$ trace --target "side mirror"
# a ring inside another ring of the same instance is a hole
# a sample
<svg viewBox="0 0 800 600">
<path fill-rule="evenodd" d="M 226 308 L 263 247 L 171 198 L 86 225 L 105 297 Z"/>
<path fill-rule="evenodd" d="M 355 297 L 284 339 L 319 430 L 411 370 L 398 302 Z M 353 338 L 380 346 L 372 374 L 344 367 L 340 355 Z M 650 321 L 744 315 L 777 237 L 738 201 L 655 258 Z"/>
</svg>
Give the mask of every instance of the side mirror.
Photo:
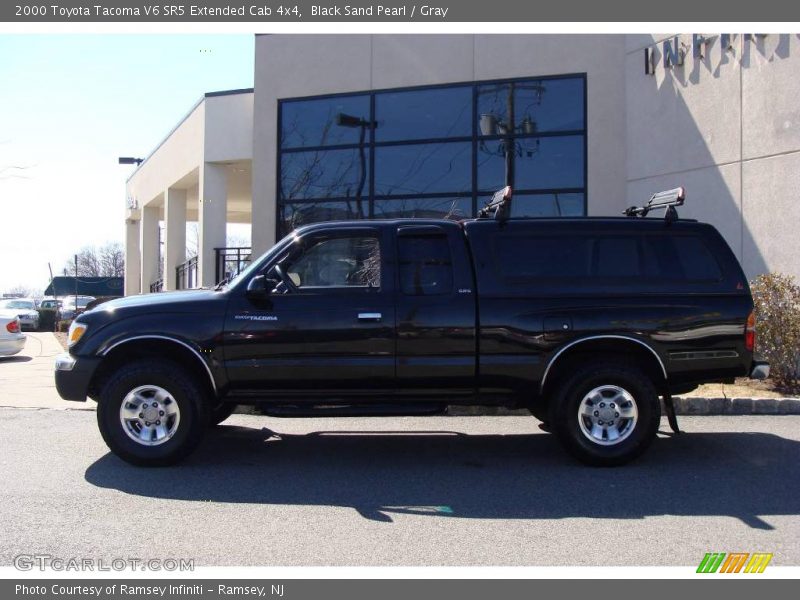
<svg viewBox="0 0 800 600">
<path fill-rule="evenodd" d="M 269 295 L 274 286 L 272 285 L 272 281 L 267 279 L 265 275 L 257 275 L 249 280 L 246 292 L 246 296 L 251 299 L 266 299 Z"/>
</svg>

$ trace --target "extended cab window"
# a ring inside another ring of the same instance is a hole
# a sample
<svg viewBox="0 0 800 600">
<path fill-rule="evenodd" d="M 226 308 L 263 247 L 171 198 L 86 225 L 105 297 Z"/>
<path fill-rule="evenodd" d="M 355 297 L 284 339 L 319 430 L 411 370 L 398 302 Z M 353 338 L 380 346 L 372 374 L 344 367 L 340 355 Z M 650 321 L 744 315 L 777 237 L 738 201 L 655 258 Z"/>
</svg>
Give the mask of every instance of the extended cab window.
<svg viewBox="0 0 800 600">
<path fill-rule="evenodd" d="M 420 296 L 427 295 L 438 295 L 451 293 L 453 284 L 452 261 L 447 237 L 443 235 L 437 236 L 402 236 L 398 238 L 400 285 L 403 294 Z"/>
<path fill-rule="evenodd" d="M 298 255 L 292 256 L 284 263 L 283 268 L 296 287 L 301 290 L 312 288 L 379 288 L 381 280 L 381 262 L 379 241 L 376 237 L 360 235 L 348 237 L 321 238 L 310 242 Z"/>
</svg>

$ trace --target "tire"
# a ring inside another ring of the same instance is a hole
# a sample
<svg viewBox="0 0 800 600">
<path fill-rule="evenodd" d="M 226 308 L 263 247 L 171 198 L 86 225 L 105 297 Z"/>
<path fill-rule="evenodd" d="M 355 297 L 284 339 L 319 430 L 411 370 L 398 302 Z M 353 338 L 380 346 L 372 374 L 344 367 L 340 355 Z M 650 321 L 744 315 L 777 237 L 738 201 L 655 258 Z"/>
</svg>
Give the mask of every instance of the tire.
<svg viewBox="0 0 800 600">
<path fill-rule="evenodd" d="M 661 412 L 657 391 L 652 381 L 638 368 L 607 361 L 594 361 L 580 368 L 562 382 L 552 403 L 550 421 L 557 436 L 567 451 L 579 460 L 589 465 L 607 467 L 625 464 L 641 455 L 654 440 L 660 423 Z"/>
<path fill-rule="evenodd" d="M 229 402 L 223 402 L 216 407 L 210 410 L 209 422 L 209 426 L 213 427 L 220 424 L 232 415 L 237 405 Z"/>
<path fill-rule="evenodd" d="M 98 401 L 97 420 L 102 437 L 110 450 L 124 461 L 138 466 L 155 467 L 175 464 L 192 452 L 202 440 L 209 421 L 208 401 L 204 391 L 180 365 L 165 360 L 140 360 L 120 367 L 103 385 Z"/>
</svg>

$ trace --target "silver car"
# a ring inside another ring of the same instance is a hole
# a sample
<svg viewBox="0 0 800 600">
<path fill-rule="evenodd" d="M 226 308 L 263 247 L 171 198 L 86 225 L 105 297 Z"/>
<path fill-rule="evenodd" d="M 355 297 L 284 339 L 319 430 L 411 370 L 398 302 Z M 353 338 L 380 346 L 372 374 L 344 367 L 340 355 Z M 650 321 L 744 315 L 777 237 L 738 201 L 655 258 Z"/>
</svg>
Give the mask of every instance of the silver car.
<svg viewBox="0 0 800 600">
<path fill-rule="evenodd" d="M 80 295 L 76 296 L 64 296 L 62 302 L 60 319 L 65 320 L 70 320 L 85 310 L 86 306 L 92 301 L 95 300 L 95 296 L 87 296 Z"/>
<path fill-rule="evenodd" d="M 38 330 L 39 326 L 39 314 L 37 310 L 35 300 L 28 298 L 14 298 L 8 299 L 0 300 L 0 311 L 7 313 L 15 313 L 19 318 L 20 326 L 24 329 Z"/>
</svg>

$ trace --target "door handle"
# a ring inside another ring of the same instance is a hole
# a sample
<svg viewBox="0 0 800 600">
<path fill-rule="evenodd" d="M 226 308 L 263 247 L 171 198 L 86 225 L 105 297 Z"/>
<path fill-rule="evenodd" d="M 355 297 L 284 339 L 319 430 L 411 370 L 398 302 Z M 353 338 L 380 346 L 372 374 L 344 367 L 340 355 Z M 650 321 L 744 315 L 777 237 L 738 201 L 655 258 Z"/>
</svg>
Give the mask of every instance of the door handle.
<svg viewBox="0 0 800 600">
<path fill-rule="evenodd" d="M 377 312 L 364 312 L 362 313 L 358 313 L 358 319 L 365 321 L 380 321 L 382 318 L 382 314 Z"/>
</svg>

